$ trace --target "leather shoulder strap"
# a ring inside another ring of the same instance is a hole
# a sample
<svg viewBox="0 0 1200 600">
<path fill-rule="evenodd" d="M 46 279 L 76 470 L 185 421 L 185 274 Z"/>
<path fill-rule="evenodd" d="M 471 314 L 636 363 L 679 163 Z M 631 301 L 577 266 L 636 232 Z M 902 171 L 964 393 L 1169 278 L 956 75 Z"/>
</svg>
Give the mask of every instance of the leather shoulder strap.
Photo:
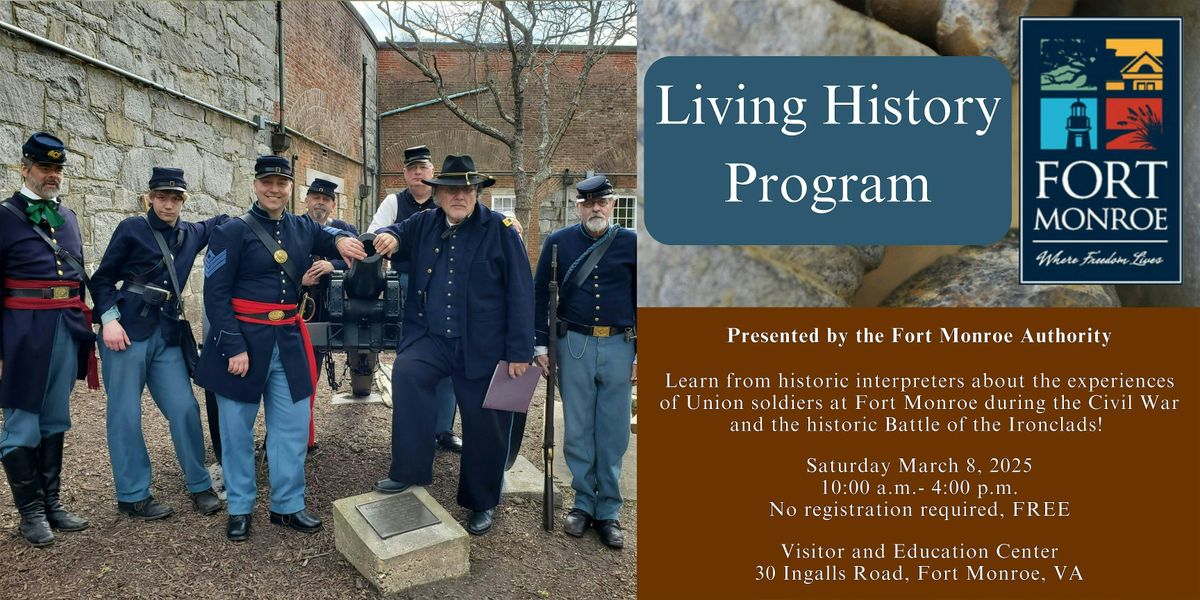
<svg viewBox="0 0 1200 600">
<path fill-rule="evenodd" d="M 257 220 L 251 213 L 247 212 L 238 217 L 247 224 L 267 250 L 273 257 L 284 256 L 288 257 L 281 263 L 281 267 L 297 288 L 301 285 L 302 279 L 295 264 L 292 259 L 284 249 L 271 237 Z"/>
<path fill-rule="evenodd" d="M 586 281 L 587 276 L 603 257 L 617 235 L 618 226 L 614 225 L 603 238 L 594 243 L 590 250 L 588 257 L 573 273 L 568 274 L 570 287 L 581 287 Z M 576 266 L 572 264 L 572 269 Z"/>
<path fill-rule="evenodd" d="M 0 204 L 12 212 L 20 219 L 29 224 L 34 231 L 42 238 L 44 242 L 50 246 L 55 255 L 65 262 L 80 274 L 82 278 L 84 286 L 90 288 L 90 279 L 80 260 L 58 244 L 52 239 L 38 226 L 29 220 L 28 216 L 10 202 L 9 200 L 5 200 Z"/>
<path fill-rule="evenodd" d="M 178 281 L 172 253 L 163 236 L 158 230 L 151 226 L 150 229 L 163 255 L 163 259 L 171 281 L 176 300 L 178 304 L 181 319 L 185 313 L 180 286 Z M 143 216 L 146 220 L 148 225 L 150 225 L 148 218 Z"/>
</svg>

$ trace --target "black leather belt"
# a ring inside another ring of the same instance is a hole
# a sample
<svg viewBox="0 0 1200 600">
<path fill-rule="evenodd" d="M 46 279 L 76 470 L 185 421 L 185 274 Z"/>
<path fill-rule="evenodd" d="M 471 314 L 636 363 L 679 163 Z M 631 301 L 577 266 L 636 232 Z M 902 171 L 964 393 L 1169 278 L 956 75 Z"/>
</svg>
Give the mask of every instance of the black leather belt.
<svg viewBox="0 0 1200 600">
<path fill-rule="evenodd" d="M 79 289 L 67 286 L 56 286 L 54 287 L 37 289 L 21 288 L 4 288 L 4 295 L 8 297 L 50 299 L 66 299 L 79 296 Z"/>
<path fill-rule="evenodd" d="M 127 281 L 123 283 L 122 290 L 125 291 L 138 294 L 144 294 L 148 291 L 155 293 L 160 293 L 165 295 L 165 301 L 170 301 L 174 294 L 170 291 L 152 286 L 148 286 L 135 282 Z"/>
<path fill-rule="evenodd" d="M 607 337 L 624 333 L 624 328 L 613 326 L 586 326 L 564 321 L 561 321 L 567 330 L 585 335 L 599 337 Z"/>
</svg>

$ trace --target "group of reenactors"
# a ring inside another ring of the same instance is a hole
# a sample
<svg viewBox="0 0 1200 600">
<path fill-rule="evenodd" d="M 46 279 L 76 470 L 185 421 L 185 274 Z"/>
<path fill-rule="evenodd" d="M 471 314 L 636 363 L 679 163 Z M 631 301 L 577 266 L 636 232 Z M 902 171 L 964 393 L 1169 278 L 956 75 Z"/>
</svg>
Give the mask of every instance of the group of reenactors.
<svg viewBox="0 0 1200 600">
<path fill-rule="evenodd" d="M 40 131 L 21 146 L 22 189 L 0 204 L 0 273 L 4 285 L 0 314 L 0 457 L 20 515 L 20 534 L 33 546 L 53 544 L 55 532 L 84 530 L 90 523 L 63 506 L 60 493 L 64 433 L 70 428 L 69 398 L 76 379 L 98 388 L 101 370 L 107 395 L 107 435 L 118 512 L 138 520 L 157 520 L 174 512 L 151 495 L 151 464 L 141 428 L 141 395 L 146 387 L 165 417 L 194 509 L 206 515 L 221 511 L 222 503 L 205 463 L 204 437 L 192 380 L 208 392 L 210 428 L 226 491 L 227 537 L 235 542 L 249 538 L 256 497 L 254 426 L 260 406 L 265 410 L 271 523 L 312 534 L 323 524 L 305 505 L 305 458 L 315 444 L 313 413 L 320 362 L 304 323 L 304 293 L 368 253 L 351 225 L 333 218 L 337 184 L 318 178 L 308 187 L 305 216 L 286 211 L 294 183 L 291 163 L 271 154 L 255 161 L 254 201 L 245 214 L 190 222 L 182 218 L 189 190 L 182 168 L 154 167 L 148 183 L 145 214 L 120 222 L 95 273 L 86 273 L 79 222 L 59 194 L 69 153 L 59 138 Z M 602 174 L 577 184 L 578 223 L 546 236 L 534 277 L 516 219 L 493 211 L 479 201 L 481 191 L 496 181 L 477 170 L 470 156 L 447 156 L 435 178 L 430 149 L 420 146 L 405 150 L 405 191 L 386 197 L 371 225 L 373 250 L 391 259 L 406 289 L 401 335 L 393 370 L 392 461 L 375 490 L 388 494 L 431 483 L 435 448 L 462 452 L 457 502 L 470 511 L 466 530 L 480 536 L 491 529 L 512 441 L 514 413 L 482 407 L 490 380 L 501 360 L 515 379 L 535 364 L 548 374 L 547 347 L 554 340 L 565 416 L 565 455 L 576 500 L 563 529 L 577 538 L 593 527 L 608 547 L 622 548 L 620 466 L 629 440 L 631 386 L 636 383 L 636 235 L 613 223 L 614 187 Z M 180 293 L 203 251 L 205 332 L 198 357 Z M 551 278 L 559 285 L 557 315 L 548 314 Z M 552 247 L 565 268 L 552 273 L 549 261 Z M 462 439 L 452 433 L 456 405 L 461 419 Z M 99 324 L 99 363 L 93 325 Z"/>
</svg>

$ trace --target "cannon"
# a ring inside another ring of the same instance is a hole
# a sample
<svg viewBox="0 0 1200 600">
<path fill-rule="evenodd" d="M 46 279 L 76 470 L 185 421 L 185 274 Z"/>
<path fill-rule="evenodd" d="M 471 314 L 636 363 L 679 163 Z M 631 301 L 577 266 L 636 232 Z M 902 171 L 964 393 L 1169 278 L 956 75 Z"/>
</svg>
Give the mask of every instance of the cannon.
<svg viewBox="0 0 1200 600">
<path fill-rule="evenodd" d="M 377 367 L 379 353 L 384 350 L 394 350 L 399 344 L 404 293 L 398 273 L 385 269 L 383 256 L 375 253 L 373 242 L 376 236 L 373 232 L 358 236 L 368 255 L 365 259 L 358 261 L 348 270 L 336 270 L 332 273 L 329 286 L 323 290 L 326 321 L 311 322 L 307 324 L 314 351 L 345 351 L 351 375 L 351 387 L 355 396 L 365 397 L 371 393 L 374 372 Z"/>
</svg>

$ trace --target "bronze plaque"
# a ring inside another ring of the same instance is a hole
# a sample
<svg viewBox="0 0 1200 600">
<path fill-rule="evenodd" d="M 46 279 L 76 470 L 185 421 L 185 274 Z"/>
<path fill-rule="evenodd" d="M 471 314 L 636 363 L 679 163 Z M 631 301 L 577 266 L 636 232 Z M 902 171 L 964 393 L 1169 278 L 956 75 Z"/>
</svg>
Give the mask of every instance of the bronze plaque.
<svg viewBox="0 0 1200 600">
<path fill-rule="evenodd" d="M 391 537 L 440 523 L 439 519 L 410 491 L 379 500 L 357 505 L 357 509 L 381 539 L 387 539 Z"/>
</svg>

